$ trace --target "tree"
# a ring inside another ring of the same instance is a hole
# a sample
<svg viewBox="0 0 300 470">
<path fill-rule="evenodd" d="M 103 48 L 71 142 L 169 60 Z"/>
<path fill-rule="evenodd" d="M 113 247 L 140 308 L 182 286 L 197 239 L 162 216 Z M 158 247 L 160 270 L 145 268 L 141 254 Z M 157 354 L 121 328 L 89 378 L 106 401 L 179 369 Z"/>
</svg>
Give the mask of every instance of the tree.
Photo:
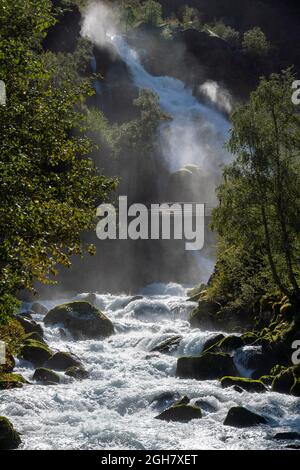
<svg viewBox="0 0 300 470">
<path fill-rule="evenodd" d="M 257 57 L 263 57 L 267 56 L 270 50 L 270 44 L 266 37 L 265 33 L 258 27 L 256 27 L 244 33 L 242 45 L 244 50 L 251 55 Z"/>
<path fill-rule="evenodd" d="M 147 0 L 143 3 L 142 8 L 142 19 L 147 23 L 153 26 L 157 26 L 162 23 L 162 5 L 158 2 L 154 0 Z"/>
<path fill-rule="evenodd" d="M 90 81 L 81 77 L 77 71 L 80 60 L 79 55 L 57 55 L 43 52 L 41 45 L 49 27 L 55 23 L 57 12 L 52 11 L 52 1 L 17 0 L 13 2 L 2 0 L 0 7 L 0 78 L 5 81 L 7 89 L 7 107 L 0 106 L 0 126 L 1 130 L 0 153 L 0 191 L 2 204 L 0 210 L 0 296 L 8 305 L 8 296 L 14 296 L 18 289 L 31 288 L 34 281 L 48 282 L 55 273 L 57 264 L 70 265 L 72 254 L 82 254 L 84 248 L 81 242 L 81 232 L 93 227 L 97 206 L 115 186 L 115 182 L 99 174 L 93 163 L 88 157 L 92 144 L 84 135 L 82 126 L 85 98 L 92 93 Z M 92 252 L 92 247 L 86 247 Z"/>
<path fill-rule="evenodd" d="M 187 29 L 192 27 L 198 29 L 200 28 L 201 22 L 201 17 L 199 11 L 195 8 L 185 5 L 182 16 L 182 21 L 184 29 Z"/>
<path fill-rule="evenodd" d="M 255 275 L 259 274 L 261 286 L 272 283 L 291 300 L 300 301 L 299 280 L 300 228 L 299 220 L 300 200 L 300 118 L 291 99 L 294 77 L 289 69 L 280 75 L 274 74 L 268 79 L 263 78 L 256 91 L 251 94 L 249 103 L 236 108 L 232 115 L 232 134 L 227 148 L 237 157 L 234 163 L 225 169 L 223 182 L 218 190 L 219 206 L 215 211 L 213 224 L 228 249 L 233 246 L 251 254 L 251 259 L 259 260 L 255 269 Z"/>
</svg>

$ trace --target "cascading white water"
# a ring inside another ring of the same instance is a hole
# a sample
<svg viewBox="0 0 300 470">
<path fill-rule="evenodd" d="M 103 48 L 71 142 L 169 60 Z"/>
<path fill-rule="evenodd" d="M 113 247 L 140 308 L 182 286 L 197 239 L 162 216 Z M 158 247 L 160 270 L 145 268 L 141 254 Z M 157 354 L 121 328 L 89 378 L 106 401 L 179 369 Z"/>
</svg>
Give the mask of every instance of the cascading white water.
<svg viewBox="0 0 300 470">
<path fill-rule="evenodd" d="M 222 389 L 219 381 L 200 381 L 175 378 L 177 356 L 198 355 L 202 350 L 205 340 L 216 334 L 207 331 L 191 330 L 187 318 L 194 304 L 186 302 L 186 289 L 175 284 L 169 285 L 153 285 L 139 292 L 144 297 L 133 301 L 131 296 L 96 295 L 97 306 L 104 310 L 115 325 L 116 334 L 105 340 L 74 341 L 71 337 L 62 339 L 58 327 L 45 327 L 45 339 L 53 350 L 70 351 L 79 357 L 90 374 L 89 378 L 80 382 L 59 373 L 62 384 L 45 386 L 37 384 L 27 385 L 20 389 L 0 391 L 0 414 L 8 417 L 22 434 L 23 448 L 28 449 L 238 449 L 254 449 L 283 448 L 286 443 L 272 440 L 271 436 L 280 431 L 299 429 L 299 398 L 268 392 L 262 394 L 245 392 L 239 393 L 232 389 Z M 198 403 L 203 411 L 203 418 L 186 423 L 167 423 L 154 418 L 183 394 Z M 269 418 L 270 425 L 244 429 L 231 428 L 222 425 L 229 408 L 242 405 Z M 170 355 L 150 351 L 162 341 L 175 335 L 183 337 L 180 344 Z M 31 364 L 18 360 L 16 370 L 31 381 L 34 370 Z M 58 299 L 54 302 L 43 302 L 48 308 L 69 299 Z M 42 321 L 43 316 L 35 315 L 33 319 Z"/>
<path fill-rule="evenodd" d="M 111 36 L 110 40 L 129 69 L 135 86 L 140 89 L 146 88 L 151 90 L 158 96 L 162 110 L 171 116 L 171 122 L 162 129 L 162 148 L 164 156 L 170 167 L 171 172 L 190 164 L 195 164 L 207 174 L 220 175 L 221 166 L 229 162 L 232 157 L 224 150 L 223 146 L 228 136 L 229 128 L 229 123 L 221 113 L 201 103 L 194 97 L 192 92 L 182 81 L 168 76 L 162 77 L 154 76 L 147 72 L 140 62 L 136 51 L 129 47 L 122 36 Z M 211 192 L 215 192 L 215 185 L 212 179 L 206 183 L 212 185 Z"/>
</svg>

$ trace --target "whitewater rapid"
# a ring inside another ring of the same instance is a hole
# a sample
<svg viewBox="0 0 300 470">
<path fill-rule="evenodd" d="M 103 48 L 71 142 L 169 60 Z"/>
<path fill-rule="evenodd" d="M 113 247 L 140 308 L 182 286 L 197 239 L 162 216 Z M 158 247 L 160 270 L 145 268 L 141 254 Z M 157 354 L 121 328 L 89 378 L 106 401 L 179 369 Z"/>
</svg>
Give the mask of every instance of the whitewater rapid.
<svg viewBox="0 0 300 470">
<path fill-rule="evenodd" d="M 38 315 L 33 316 L 44 328 L 46 341 L 54 351 L 70 351 L 78 356 L 91 376 L 87 380 L 77 381 L 60 373 L 61 381 L 60 385 L 27 385 L 20 389 L 0 392 L 0 414 L 8 417 L 22 434 L 22 449 L 145 449 L 149 450 L 172 449 L 278 449 L 284 447 L 287 443 L 271 440 L 276 432 L 299 429 L 299 399 L 290 396 L 269 392 L 262 394 L 244 392 L 240 394 L 232 389 L 222 389 L 218 381 L 200 381 L 175 378 L 177 356 L 198 355 L 202 350 L 204 342 L 215 333 L 190 328 L 187 318 L 195 304 L 186 301 L 186 289 L 178 285 L 151 285 L 138 294 L 144 297 L 132 301 L 132 295 L 96 295 L 96 303 L 114 323 L 116 332 L 113 336 L 104 340 L 89 340 L 75 341 L 70 337 L 62 338 L 58 327 L 45 327 L 42 322 L 43 317 Z M 186 423 L 168 423 L 154 419 L 158 414 L 184 394 L 199 404 L 203 412 L 203 418 Z M 230 407 L 240 404 L 267 417 L 270 424 L 242 430 L 227 427 L 222 424 Z M 183 336 L 179 348 L 169 355 L 149 352 L 163 340 L 175 335 Z M 34 369 L 30 363 L 18 359 L 15 372 L 20 373 L 31 382 Z M 49 308 L 69 299 L 59 299 L 42 303 Z M 75 297 L 83 298 L 84 294 Z"/>
</svg>

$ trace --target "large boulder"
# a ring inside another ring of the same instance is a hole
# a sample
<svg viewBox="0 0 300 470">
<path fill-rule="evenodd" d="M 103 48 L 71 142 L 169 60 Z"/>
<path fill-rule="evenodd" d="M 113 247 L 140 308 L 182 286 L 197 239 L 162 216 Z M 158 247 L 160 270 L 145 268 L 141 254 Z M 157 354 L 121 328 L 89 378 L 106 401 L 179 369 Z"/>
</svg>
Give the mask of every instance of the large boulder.
<svg viewBox="0 0 300 470">
<path fill-rule="evenodd" d="M 80 301 L 76 301 L 57 306 L 48 312 L 44 319 L 45 326 L 46 325 L 62 324 L 65 328 L 69 330 L 72 335 L 77 338 L 83 337 L 92 339 L 95 338 L 101 338 L 111 336 L 114 332 L 114 327 L 111 321 L 99 310 L 88 302 Z"/>
<path fill-rule="evenodd" d="M 0 377 L 0 390 L 6 390 L 14 388 L 20 388 L 24 385 L 22 384 L 28 383 L 22 376 L 18 374 L 6 373 L 2 374 L 1 372 Z"/>
<path fill-rule="evenodd" d="M 223 425 L 229 426 L 238 427 L 242 428 L 254 426 L 261 424 L 265 424 L 267 423 L 265 418 L 255 413 L 254 413 L 247 409 L 242 407 L 232 407 L 229 411 Z"/>
<path fill-rule="evenodd" d="M 261 393 L 266 391 L 266 388 L 263 383 L 259 380 L 255 380 L 247 378 L 233 377 L 223 377 L 221 380 L 221 384 L 223 388 L 227 388 L 233 386 L 237 386 L 246 391 L 251 392 Z"/>
<path fill-rule="evenodd" d="M 29 339 L 30 340 L 26 340 L 20 352 L 20 357 L 32 363 L 34 366 L 39 367 L 43 365 L 52 355 L 52 352 L 49 347 L 45 344 L 38 341 Z"/>
<path fill-rule="evenodd" d="M 183 378 L 193 378 L 199 380 L 213 380 L 218 379 L 224 376 L 234 376 L 238 375 L 233 359 L 229 354 L 221 353 L 211 353 L 207 352 L 198 357 L 182 357 L 178 359 L 177 364 L 176 376 Z"/>
<path fill-rule="evenodd" d="M 60 378 L 58 374 L 57 374 L 51 370 L 46 368 L 37 368 L 34 373 L 33 378 L 36 381 L 46 385 L 58 384 L 60 382 Z"/>
<path fill-rule="evenodd" d="M 19 434 L 14 428 L 10 421 L 7 418 L 0 416 L 0 450 L 7 450 L 16 449 L 21 443 L 20 435 Z"/>
<path fill-rule="evenodd" d="M 72 355 L 72 354 L 65 352 L 58 352 L 54 354 L 47 360 L 45 366 L 48 368 L 61 371 L 65 371 L 71 367 L 81 367 L 82 365 L 79 359 Z"/>
<path fill-rule="evenodd" d="M 156 419 L 167 421 L 188 422 L 194 419 L 198 419 L 202 418 L 201 409 L 197 406 L 186 404 L 177 404 L 172 406 L 158 415 Z"/>
</svg>

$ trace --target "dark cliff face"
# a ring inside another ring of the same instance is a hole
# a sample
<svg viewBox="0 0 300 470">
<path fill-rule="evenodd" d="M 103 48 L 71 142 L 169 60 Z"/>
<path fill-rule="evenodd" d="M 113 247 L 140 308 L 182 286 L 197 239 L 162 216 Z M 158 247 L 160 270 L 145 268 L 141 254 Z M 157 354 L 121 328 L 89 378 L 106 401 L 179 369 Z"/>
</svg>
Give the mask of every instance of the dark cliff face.
<svg viewBox="0 0 300 470">
<path fill-rule="evenodd" d="M 69 7 L 63 14 L 58 16 L 58 21 L 56 25 L 50 29 L 43 45 L 46 50 L 50 50 L 54 52 L 64 52 L 69 53 L 75 50 L 80 35 L 81 25 L 81 15 L 78 6 L 74 5 Z M 62 2 L 58 0 L 52 0 L 53 6 L 55 8 L 62 8 Z"/>
</svg>

